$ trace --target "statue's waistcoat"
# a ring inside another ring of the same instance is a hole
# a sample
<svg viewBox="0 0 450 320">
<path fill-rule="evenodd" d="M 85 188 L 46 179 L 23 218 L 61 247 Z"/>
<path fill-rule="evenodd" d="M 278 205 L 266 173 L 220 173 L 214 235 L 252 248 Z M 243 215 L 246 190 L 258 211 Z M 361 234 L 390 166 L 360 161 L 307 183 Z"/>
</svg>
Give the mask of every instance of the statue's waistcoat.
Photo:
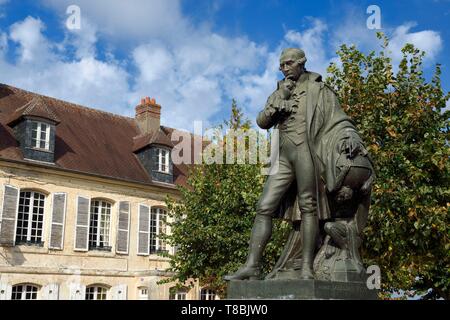
<svg viewBox="0 0 450 320">
<path fill-rule="evenodd" d="M 307 86 L 306 79 L 301 79 L 297 84 L 294 90 L 290 99 L 292 101 L 295 103 L 292 109 L 292 113 L 280 121 L 278 127 L 280 131 L 280 136 L 282 140 L 286 138 L 290 139 L 294 144 L 299 145 L 305 142 L 306 138 L 306 130 L 307 126 L 306 121 L 306 105 L 307 101 L 306 96 L 306 92 Z"/>
</svg>

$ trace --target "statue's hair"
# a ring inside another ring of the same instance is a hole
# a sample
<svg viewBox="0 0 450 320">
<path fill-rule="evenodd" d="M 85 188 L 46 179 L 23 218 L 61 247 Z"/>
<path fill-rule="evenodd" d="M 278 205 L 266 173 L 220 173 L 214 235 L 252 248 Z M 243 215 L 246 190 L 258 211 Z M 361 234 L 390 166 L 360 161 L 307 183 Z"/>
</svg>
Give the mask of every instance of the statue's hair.
<svg viewBox="0 0 450 320">
<path fill-rule="evenodd" d="M 300 63 L 304 65 L 306 65 L 305 64 L 307 60 L 305 53 L 302 49 L 296 48 L 287 48 L 282 50 L 281 57 L 289 52 L 293 52 L 298 60 L 300 60 Z"/>
</svg>

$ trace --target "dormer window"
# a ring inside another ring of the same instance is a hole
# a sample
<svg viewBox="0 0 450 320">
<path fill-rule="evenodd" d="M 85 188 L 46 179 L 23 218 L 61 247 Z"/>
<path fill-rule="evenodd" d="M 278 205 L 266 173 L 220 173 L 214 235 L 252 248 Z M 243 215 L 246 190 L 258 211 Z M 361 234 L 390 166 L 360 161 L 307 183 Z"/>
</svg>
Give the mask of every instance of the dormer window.
<svg viewBox="0 0 450 320">
<path fill-rule="evenodd" d="M 31 146 L 35 148 L 49 150 L 50 148 L 50 125 L 42 122 L 32 121 L 31 120 L 32 138 L 32 142 Z"/>
<path fill-rule="evenodd" d="M 15 135 L 18 141 L 25 160 L 31 160 L 49 163 L 54 163 L 56 127 L 60 121 L 53 111 L 51 107 L 49 107 L 44 99 L 40 97 L 36 97 L 15 111 L 7 122 L 10 127 L 14 129 Z"/>
<path fill-rule="evenodd" d="M 165 149 L 158 148 L 157 150 L 158 158 L 158 171 L 164 173 L 169 173 L 169 150 Z"/>
<path fill-rule="evenodd" d="M 160 182 L 173 184 L 174 180 L 173 170 L 174 166 L 171 157 L 171 151 L 174 146 L 171 140 L 171 131 L 159 126 L 159 121 L 158 123 L 159 129 L 155 129 L 156 127 L 149 132 L 141 130 L 144 133 L 133 138 L 133 152 L 136 154 L 144 168 L 150 176 L 153 182 Z M 137 114 L 136 119 L 140 127 L 147 128 L 149 124 L 144 125 L 146 115 L 151 118 L 151 117 L 159 112 L 160 106 L 151 101 L 147 103 L 145 99 L 136 109 Z"/>
</svg>

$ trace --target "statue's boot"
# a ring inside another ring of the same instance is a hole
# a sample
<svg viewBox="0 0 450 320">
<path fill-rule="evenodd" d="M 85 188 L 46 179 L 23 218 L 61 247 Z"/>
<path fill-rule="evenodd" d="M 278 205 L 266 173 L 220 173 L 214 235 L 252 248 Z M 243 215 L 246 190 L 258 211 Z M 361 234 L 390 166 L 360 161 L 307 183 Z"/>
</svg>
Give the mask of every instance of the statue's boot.
<svg viewBox="0 0 450 320">
<path fill-rule="evenodd" d="M 261 279 L 262 274 L 261 269 L 262 256 L 266 245 L 271 236 L 272 230 L 272 216 L 257 214 L 252 230 L 249 247 L 249 252 L 246 263 L 233 274 L 227 275 L 223 279 L 227 281 L 234 280 L 254 280 Z"/>
<path fill-rule="evenodd" d="M 300 278 L 305 280 L 314 279 L 313 265 L 314 259 L 314 255 L 316 242 L 316 238 L 318 230 L 318 224 L 317 217 L 314 209 L 313 212 L 303 212 L 302 219 L 303 228 L 302 247 L 302 266 L 300 274 Z"/>
<path fill-rule="evenodd" d="M 257 280 L 261 279 L 261 269 L 259 265 L 251 266 L 253 265 L 250 265 L 246 264 L 237 270 L 234 274 L 226 275 L 223 279 L 227 281 L 236 280 Z"/>
</svg>

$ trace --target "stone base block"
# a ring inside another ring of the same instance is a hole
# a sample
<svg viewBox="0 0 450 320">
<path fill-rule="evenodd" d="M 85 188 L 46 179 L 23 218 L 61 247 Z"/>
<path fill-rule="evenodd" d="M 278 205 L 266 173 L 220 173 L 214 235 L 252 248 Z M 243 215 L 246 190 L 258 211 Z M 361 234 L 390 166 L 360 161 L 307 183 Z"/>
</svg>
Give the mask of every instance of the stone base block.
<svg viewBox="0 0 450 320">
<path fill-rule="evenodd" d="M 364 282 L 337 282 L 318 280 L 285 280 L 275 279 L 273 280 L 245 280 L 241 281 L 237 280 L 228 282 L 227 299 L 275 299 L 279 300 L 288 299 L 292 300 L 301 299 L 316 299 L 321 300 L 325 299 L 350 300 L 377 300 L 377 290 L 369 290 Z"/>
</svg>

